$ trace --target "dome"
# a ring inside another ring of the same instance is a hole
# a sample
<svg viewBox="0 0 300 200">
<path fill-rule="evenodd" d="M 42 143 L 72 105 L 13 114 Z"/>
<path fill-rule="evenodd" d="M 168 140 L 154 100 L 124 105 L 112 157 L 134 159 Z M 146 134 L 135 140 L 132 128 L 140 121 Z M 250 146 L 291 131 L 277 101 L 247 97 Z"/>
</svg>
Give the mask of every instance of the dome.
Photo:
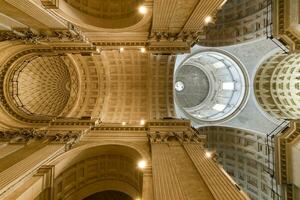
<svg viewBox="0 0 300 200">
<path fill-rule="evenodd" d="M 228 55 L 215 51 L 198 52 L 190 56 L 182 62 L 175 72 L 174 85 L 175 102 L 185 114 L 193 119 L 202 121 L 213 122 L 218 122 L 229 118 L 238 110 L 246 96 L 246 88 L 245 90 L 246 81 L 244 76 L 244 72 L 240 64 Z"/>
<path fill-rule="evenodd" d="M 179 70 L 175 82 L 175 90 L 178 102 L 178 103 L 184 107 L 190 108 L 198 105 L 207 97 L 209 90 L 209 83 L 208 78 L 204 72 L 199 68 L 195 66 L 189 65 L 188 65 L 180 69 Z"/>
</svg>

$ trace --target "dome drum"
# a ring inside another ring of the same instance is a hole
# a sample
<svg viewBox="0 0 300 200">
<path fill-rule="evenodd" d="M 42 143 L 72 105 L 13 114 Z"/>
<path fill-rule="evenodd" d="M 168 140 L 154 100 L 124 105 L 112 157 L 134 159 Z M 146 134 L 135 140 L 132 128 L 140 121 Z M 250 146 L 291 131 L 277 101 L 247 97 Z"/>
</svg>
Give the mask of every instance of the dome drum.
<svg viewBox="0 0 300 200">
<path fill-rule="evenodd" d="M 204 51 L 192 55 L 185 59 L 177 69 L 175 72 L 174 84 L 178 86 L 181 81 L 184 88 L 181 90 L 175 87 L 175 102 L 185 114 L 197 120 L 209 122 L 216 122 L 227 119 L 240 107 L 247 93 L 245 88 L 246 84 L 246 81 L 243 70 L 240 65 L 230 57 L 217 51 Z"/>
</svg>

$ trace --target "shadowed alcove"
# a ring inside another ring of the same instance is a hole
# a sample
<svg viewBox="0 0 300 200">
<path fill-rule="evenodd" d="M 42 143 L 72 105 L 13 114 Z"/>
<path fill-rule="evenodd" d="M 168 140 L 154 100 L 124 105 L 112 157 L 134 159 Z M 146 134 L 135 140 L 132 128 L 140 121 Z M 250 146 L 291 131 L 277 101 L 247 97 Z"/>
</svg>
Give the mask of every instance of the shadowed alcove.
<svg viewBox="0 0 300 200">
<path fill-rule="evenodd" d="M 132 198 L 126 194 L 122 192 L 110 190 L 106 190 L 108 191 L 99 192 L 89 196 L 83 199 L 86 200 L 132 200 Z"/>
</svg>

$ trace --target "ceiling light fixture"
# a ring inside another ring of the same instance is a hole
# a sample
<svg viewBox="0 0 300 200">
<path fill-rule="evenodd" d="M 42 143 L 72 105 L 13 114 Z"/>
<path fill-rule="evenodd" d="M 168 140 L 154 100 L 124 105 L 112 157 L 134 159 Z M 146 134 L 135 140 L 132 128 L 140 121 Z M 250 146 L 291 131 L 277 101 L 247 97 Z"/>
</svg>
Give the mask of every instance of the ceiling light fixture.
<svg viewBox="0 0 300 200">
<path fill-rule="evenodd" d="M 144 6 L 140 6 L 138 10 L 140 14 L 146 14 L 147 12 L 147 8 Z"/>
<path fill-rule="evenodd" d="M 142 161 L 139 161 L 137 165 L 139 169 L 144 169 L 146 167 L 147 163 L 145 160 L 140 160 Z"/>
<path fill-rule="evenodd" d="M 211 158 L 212 154 L 211 152 L 205 152 L 205 156 L 208 158 Z"/>
<path fill-rule="evenodd" d="M 147 50 L 143 47 L 141 48 L 140 49 L 141 53 L 145 53 L 146 51 Z"/>
<path fill-rule="evenodd" d="M 205 24 L 207 24 L 211 22 L 212 22 L 212 17 L 211 16 L 207 16 L 204 20 Z"/>
<path fill-rule="evenodd" d="M 145 124 L 145 120 L 141 119 L 143 120 L 140 120 L 140 125 L 144 125 Z"/>
</svg>

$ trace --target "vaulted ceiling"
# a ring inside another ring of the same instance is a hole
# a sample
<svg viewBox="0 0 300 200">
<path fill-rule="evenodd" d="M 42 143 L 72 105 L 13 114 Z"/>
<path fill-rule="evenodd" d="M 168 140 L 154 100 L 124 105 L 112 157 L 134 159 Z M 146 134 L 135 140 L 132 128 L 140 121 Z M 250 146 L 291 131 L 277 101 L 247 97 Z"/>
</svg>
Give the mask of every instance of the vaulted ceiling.
<svg viewBox="0 0 300 200">
<path fill-rule="evenodd" d="M 99 117 L 104 121 L 109 122 L 123 122 L 134 123 L 138 122 L 142 119 L 148 120 L 148 119 L 165 117 L 174 115 L 173 100 L 173 78 L 172 80 L 175 56 L 169 55 L 155 55 L 148 53 L 141 53 L 136 50 L 129 50 L 121 53 L 118 51 L 103 51 L 101 54 L 92 56 L 83 56 L 79 54 L 70 55 L 70 58 L 75 61 L 80 71 L 81 81 L 81 91 L 79 99 L 79 104 L 69 116 L 76 117 L 86 116 Z"/>
<path fill-rule="evenodd" d="M 206 16 L 215 15 L 218 8 L 223 4 L 225 0 L 128 0 L 124 1 L 66 0 L 0 0 L 0 42 L 0 49 L 4 52 L 0 60 L 1 80 L 3 84 L 3 91 L 1 113 L 1 123 L 10 126 L 17 120 L 20 126 L 24 126 L 24 122 L 44 125 L 59 117 L 69 117 L 73 118 L 88 117 L 100 119 L 105 122 L 122 123 L 138 123 L 142 120 L 154 119 L 174 116 L 173 91 L 173 71 L 176 53 L 190 52 L 190 47 L 201 34 Z M 146 10 L 142 13 L 138 11 L 141 5 Z"/>
<path fill-rule="evenodd" d="M 53 56 L 42 53 L 43 49 L 36 48 L 36 53 L 29 51 L 21 51 L 18 55 L 7 60 L 4 63 L 5 68 L 1 71 L 3 76 L 4 100 L 7 111 L 12 115 L 23 121 L 29 118 L 34 121 L 40 123 L 42 119 L 46 120 L 44 123 L 56 117 L 67 117 L 78 118 L 85 117 L 98 118 L 105 122 L 122 123 L 120 122 L 133 123 L 138 123 L 142 120 L 156 119 L 164 117 L 170 117 L 174 116 L 173 92 L 173 71 L 175 59 L 175 55 L 156 55 L 148 52 L 142 53 L 138 50 L 128 50 L 121 52 L 117 50 L 105 50 L 100 53 L 90 54 L 85 54 L 75 53 L 62 56 Z M 6 45 L 8 53 L 11 49 L 17 49 L 28 46 L 21 44 L 17 45 L 12 43 L 9 49 Z"/>
<path fill-rule="evenodd" d="M 213 16 L 223 4 L 225 0 L 212 0 L 208 1 L 200 0 L 143 0 L 109 1 L 101 2 L 103 1 L 54 0 L 31 0 L 27 1 L 11 0 L 0 0 L 0 17 L 2 20 L 0 26 L 0 40 L 7 38 L 21 38 L 28 39 L 28 26 L 30 29 L 30 33 L 34 36 L 39 36 L 37 40 L 49 42 L 57 37 L 67 40 L 71 38 L 71 40 L 86 41 L 98 47 L 111 49 L 125 46 L 134 48 L 144 46 L 152 52 L 164 52 L 170 53 L 185 52 L 189 51 L 190 46 L 201 34 L 206 16 Z M 142 4 L 147 11 L 139 14 L 138 10 Z M 22 33 L 14 36 L 12 33 L 7 33 L 12 30 Z M 80 37 L 75 36 L 79 33 Z"/>
</svg>

